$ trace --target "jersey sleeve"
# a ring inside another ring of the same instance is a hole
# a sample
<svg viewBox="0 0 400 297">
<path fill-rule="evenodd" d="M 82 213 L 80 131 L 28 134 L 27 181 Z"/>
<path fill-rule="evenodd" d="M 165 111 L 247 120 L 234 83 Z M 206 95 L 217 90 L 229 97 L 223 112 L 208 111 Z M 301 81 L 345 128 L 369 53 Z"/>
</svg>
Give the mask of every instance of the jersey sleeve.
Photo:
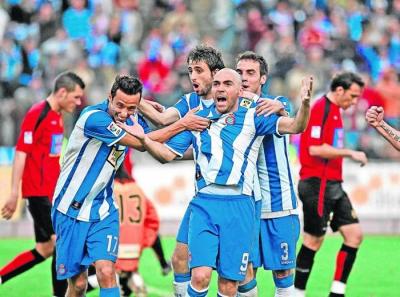
<svg viewBox="0 0 400 297">
<path fill-rule="evenodd" d="M 95 138 L 103 142 L 108 146 L 110 146 L 116 143 L 124 137 L 126 133 L 123 129 L 118 126 L 106 112 L 98 111 L 91 114 L 87 119 L 84 125 L 84 136 L 89 137 Z"/>
<path fill-rule="evenodd" d="M 291 104 L 289 99 L 283 96 L 279 96 L 274 99 L 280 101 L 283 105 L 284 106 L 284 110 L 290 115 L 292 111 Z"/>
<path fill-rule="evenodd" d="M 273 134 L 278 133 L 278 124 L 280 117 L 275 114 L 272 114 L 266 117 L 262 116 L 264 115 L 259 116 L 255 115 L 255 123 L 256 135 L 260 136 L 265 135 L 269 135 Z"/>
<path fill-rule="evenodd" d="M 185 151 L 189 148 L 192 143 L 192 137 L 193 137 L 191 132 L 185 130 L 181 132 L 173 137 L 167 142 L 164 145 L 170 150 L 180 157 L 182 158 Z"/>
<path fill-rule="evenodd" d="M 143 116 L 139 115 L 138 116 L 138 121 L 139 125 L 141 125 L 143 129 L 145 134 L 150 133 L 152 131 L 148 124 L 147 123 Z"/>
<path fill-rule="evenodd" d="M 16 148 L 17 151 L 21 151 L 26 153 L 30 153 L 33 150 L 34 146 L 33 144 L 34 140 L 34 129 L 37 121 L 39 117 L 39 115 L 36 111 L 30 110 L 25 116 L 20 129 L 20 133 L 17 141 Z"/>
<path fill-rule="evenodd" d="M 174 104 L 171 108 L 173 108 L 177 110 L 181 119 L 183 117 L 189 112 L 190 108 L 186 97 L 185 95 L 181 97 L 179 101 Z"/>
<path fill-rule="evenodd" d="M 324 109 L 323 110 L 324 105 L 322 105 L 324 104 L 314 105 L 311 111 L 310 117 L 308 125 L 306 129 L 303 133 L 302 136 L 306 142 L 307 146 L 318 145 L 322 145 L 324 142 L 329 143 L 323 139 L 323 135 L 326 135 L 326 133 L 323 133 L 322 120 Z M 326 124 L 325 127 L 326 129 Z"/>
</svg>

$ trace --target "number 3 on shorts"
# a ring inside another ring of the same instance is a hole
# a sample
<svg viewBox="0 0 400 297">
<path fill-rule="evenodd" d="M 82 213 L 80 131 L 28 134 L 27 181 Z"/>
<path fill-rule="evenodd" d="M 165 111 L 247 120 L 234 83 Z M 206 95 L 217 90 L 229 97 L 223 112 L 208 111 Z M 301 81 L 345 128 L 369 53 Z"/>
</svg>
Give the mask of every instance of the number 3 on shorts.
<svg viewBox="0 0 400 297">
<path fill-rule="evenodd" d="M 107 252 L 112 253 L 114 254 L 116 251 L 118 243 L 118 237 L 110 235 L 107 235 L 108 244 L 107 245 Z"/>
<path fill-rule="evenodd" d="M 248 263 L 249 257 L 249 253 L 243 253 L 242 260 L 242 265 L 240 267 L 240 271 L 242 272 L 246 272 L 247 270 Z"/>
</svg>

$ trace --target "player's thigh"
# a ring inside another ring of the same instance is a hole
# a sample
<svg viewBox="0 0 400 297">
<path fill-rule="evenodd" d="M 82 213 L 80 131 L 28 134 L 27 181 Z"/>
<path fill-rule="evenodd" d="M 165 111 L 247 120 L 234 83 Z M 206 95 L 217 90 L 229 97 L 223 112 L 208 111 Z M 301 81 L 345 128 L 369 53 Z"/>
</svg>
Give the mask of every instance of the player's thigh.
<svg viewBox="0 0 400 297">
<path fill-rule="evenodd" d="M 329 197 L 324 197 L 324 202 L 323 213 L 321 217 L 318 212 L 318 208 L 320 184 L 320 180 L 315 178 L 311 178 L 299 181 L 298 187 L 299 197 L 302 202 L 303 212 L 303 220 L 304 222 L 303 227 L 304 231 L 314 236 L 319 237 L 325 235 L 330 218 L 330 214 L 332 207 L 331 203 L 329 201 Z"/>
<path fill-rule="evenodd" d="M 252 246 L 250 254 L 249 261 L 252 265 L 253 268 L 257 268 L 261 266 L 260 243 L 260 219 L 261 215 L 262 201 L 260 200 L 255 202 L 255 223 L 254 234 L 254 238 L 252 242 Z"/>
<path fill-rule="evenodd" d="M 37 243 L 44 243 L 50 241 L 51 237 L 54 233 L 51 218 L 51 209 L 52 205 L 48 197 L 43 196 L 39 197 L 30 197 L 27 201 L 28 209 L 33 219 L 34 225 L 35 239 Z"/>
<path fill-rule="evenodd" d="M 88 268 L 84 265 L 81 264 L 86 254 L 86 237 L 91 223 L 78 221 L 56 210 L 53 215 L 53 223 L 57 235 L 56 240 L 56 248 L 57 252 L 56 257 L 56 263 L 57 279 L 65 279 L 73 277 L 80 274 Z"/>
<path fill-rule="evenodd" d="M 196 203 L 191 203 L 191 211 L 189 223 L 188 238 L 188 248 L 190 256 L 189 265 L 190 268 L 205 266 L 215 268 L 216 266 L 216 258 L 218 253 L 219 239 L 219 232 L 212 218 L 213 214 L 208 212 L 208 202 L 196 197 Z"/>
<path fill-rule="evenodd" d="M 87 253 L 85 258 L 83 262 L 85 265 L 89 265 L 94 262 L 100 260 L 109 260 L 115 263 L 118 255 L 119 235 L 119 220 L 118 211 L 114 211 L 101 221 L 93 222 L 89 230 L 86 242 Z"/>
<path fill-rule="evenodd" d="M 188 244 L 188 235 L 189 229 L 190 211 L 190 204 L 189 204 L 181 221 L 176 238 L 176 241 L 179 243 Z"/>
<path fill-rule="evenodd" d="M 261 220 L 261 252 L 264 269 L 269 270 L 286 270 L 294 268 L 296 264 L 296 247 L 300 232 L 300 224 L 298 215 L 290 215 L 285 217 L 266 219 Z"/>
<path fill-rule="evenodd" d="M 254 240 L 255 216 L 254 203 L 251 198 L 247 199 L 238 198 L 225 202 L 224 212 L 220 216 L 219 229 L 220 227 L 220 244 L 217 270 L 219 275 L 225 279 L 237 281 L 243 281 L 246 274 L 248 263 Z"/>
</svg>

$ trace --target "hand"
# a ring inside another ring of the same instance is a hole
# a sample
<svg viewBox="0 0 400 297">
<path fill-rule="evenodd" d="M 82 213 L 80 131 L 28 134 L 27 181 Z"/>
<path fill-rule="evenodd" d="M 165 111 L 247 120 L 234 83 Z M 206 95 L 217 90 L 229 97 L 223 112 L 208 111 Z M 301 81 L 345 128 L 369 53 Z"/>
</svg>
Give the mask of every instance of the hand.
<svg viewBox="0 0 400 297">
<path fill-rule="evenodd" d="M 260 99 L 257 104 L 256 111 L 256 112 L 259 117 L 261 115 L 268 116 L 274 113 L 281 113 L 284 109 L 284 105 L 278 100 L 264 99 Z"/>
<path fill-rule="evenodd" d="M 312 97 L 313 81 L 313 77 L 311 76 L 307 77 L 309 78 L 305 78 L 302 80 L 302 84 L 300 93 L 300 97 L 302 101 L 302 103 L 310 103 L 311 95 Z"/>
<path fill-rule="evenodd" d="M 359 165 L 362 167 L 366 165 L 368 161 L 365 153 L 361 151 L 352 151 L 351 156 L 351 157 L 354 161 L 362 163 Z"/>
<path fill-rule="evenodd" d="M 131 135 L 135 137 L 143 143 L 146 136 L 146 135 L 141 125 L 139 124 L 134 116 L 130 116 L 131 120 L 133 121 L 134 125 L 132 126 L 127 125 L 125 122 L 117 122 L 117 125 Z"/>
<path fill-rule="evenodd" d="M 366 115 L 366 120 L 368 123 L 370 125 L 376 128 L 376 127 L 380 126 L 383 121 L 384 115 L 384 111 L 382 107 L 372 106 L 367 110 Z"/>
<path fill-rule="evenodd" d="M 164 111 L 165 111 L 165 107 L 157 102 L 148 100 L 145 101 L 150 104 L 154 109 L 161 113 Z"/>
<path fill-rule="evenodd" d="M 200 108 L 197 108 L 190 110 L 181 120 L 186 130 L 189 130 L 196 131 L 200 132 L 209 127 L 210 122 L 208 119 L 195 115 L 195 114 L 199 109 Z"/>
<path fill-rule="evenodd" d="M 16 209 L 17 205 L 17 197 L 13 197 L 11 196 L 6 202 L 1 210 L 1 214 L 3 218 L 7 220 L 11 218 L 13 215 Z"/>
</svg>

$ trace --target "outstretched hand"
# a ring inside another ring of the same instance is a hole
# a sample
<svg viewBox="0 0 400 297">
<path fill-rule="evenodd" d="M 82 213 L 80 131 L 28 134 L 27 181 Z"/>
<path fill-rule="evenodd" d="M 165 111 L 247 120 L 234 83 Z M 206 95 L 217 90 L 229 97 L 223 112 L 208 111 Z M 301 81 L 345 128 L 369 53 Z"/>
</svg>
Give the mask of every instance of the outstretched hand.
<svg viewBox="0 0 400 297">
<path fill-rule="evenodd" d="M 367 110 L 365 118 L 368 123 L 368 124 L 376 128 L 377 127 L 378 127 L 383 120 L 384 116 L 384 109 L 381 107 L 376 106 L 372 106 Z"/>
<path fill-rule="evenodd" d="M 314 77 L 310 76 L 306 78 L 303 78 L 302 81 L 300 95 L 301 100 L 305 103 L 309 103 L 312 95 L 313 85 L 313 78 Z"/>
<path fill-rule="evenodd" d="M 191 110 L 182 118 L 183 124 L 186 130 L 189 130 L 196 131 L 200 132 L 207 128 L 208 128 L 210 121 L 207 119 L 199 116 L 195 114 L 196 112 L 200 110 L 200 108 L 198 107 Z"/>
<path fill-rule="evenodd" d="M 132 126 L 127 125 L 125 122 L 117 122 L 117 125 L 131 135 L 135 137 L 139 140 L 142 141 L 145 139 L 145 135 L 144 131 L 142 127 L 134 116 L 130 116 L 131 120 L 133 121 L 134 125 Z"/>
</svg>

